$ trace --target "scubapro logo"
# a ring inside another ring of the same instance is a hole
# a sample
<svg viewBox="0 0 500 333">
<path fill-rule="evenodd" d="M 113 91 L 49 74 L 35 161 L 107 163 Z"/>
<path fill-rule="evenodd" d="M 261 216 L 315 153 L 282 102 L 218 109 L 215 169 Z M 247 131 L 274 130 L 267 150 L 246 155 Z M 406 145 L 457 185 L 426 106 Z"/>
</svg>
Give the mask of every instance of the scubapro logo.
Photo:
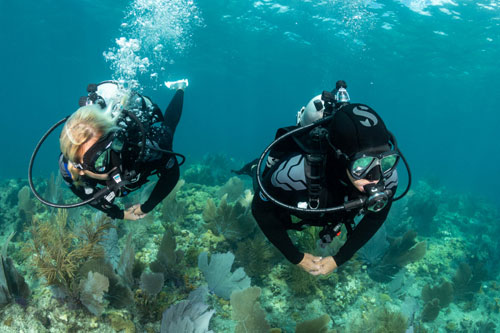
<svg viewBox="0 0 500 333">
<path fill-rule="evenodd" d="M 373 114 L 366 111 L 370 109 L 369 108 L 364 106 L 357 106 L 352 110 L 355 115 L 367 118 L 359 122 L 364 126 L 369 127 L 375 126 L 378 124 L 378 120 L 376 116 Z"/>
</svg>

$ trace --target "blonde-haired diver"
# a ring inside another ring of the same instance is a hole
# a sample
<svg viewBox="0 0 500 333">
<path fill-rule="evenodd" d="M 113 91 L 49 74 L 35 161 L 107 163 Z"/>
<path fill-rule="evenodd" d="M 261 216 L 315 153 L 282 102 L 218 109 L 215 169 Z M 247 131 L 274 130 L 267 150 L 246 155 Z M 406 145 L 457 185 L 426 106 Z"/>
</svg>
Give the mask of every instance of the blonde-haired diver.
<svg viewBox="0 0 500 333">
<path fill-rule="evenodd" d="M 61 152 L 59 163 L 60 172 L 72 191 L 83 200 L 87 200 L 99 193 L 104 193 L 88 203 L 113 218 L 135 220 L 142 218 L 168 195 L 179 179 L 179 164 L 172 150 L 174 133 L 182 113 L 184 89 L 188 84 L 187 79 L 173 82 L 166 82 L 167 87 L 177 90 L 164 114 L 149 98 L 138 93 L 124 88 L 116 81 L 106 81 L 96 85 L 88 85 L 88 95 L 80 98 L 80 108 L 68 118 L 63 128 L 59 139 Z M 148 199 L 125 210 L 114 203 L 115 196 L 124 196 L 145 184 L 151 175 L 158 175 L 158 180 Z"/>
</svg>

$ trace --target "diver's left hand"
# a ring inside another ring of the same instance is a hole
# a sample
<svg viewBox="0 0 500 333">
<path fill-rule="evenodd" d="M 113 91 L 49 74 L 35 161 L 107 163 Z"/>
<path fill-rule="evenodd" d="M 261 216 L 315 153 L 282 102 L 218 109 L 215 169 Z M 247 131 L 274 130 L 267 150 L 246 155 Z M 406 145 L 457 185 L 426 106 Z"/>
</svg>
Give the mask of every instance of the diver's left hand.
<svg viewBox="0 0 500 333">
<path fill-rule="evenodd" d="M 317 263 L 321 266 L 318 272 L 318 275 L 327 275 L 334 271 L 338 266 L 337 265 L 333 257 L 332 256 L 328 256 L 328 257 L 323 258 Z"/>
<path fill-rule="evenodd" d="M 128 208 L 125 212 L 125 216 L 131 216 L 134 218 L 130 218 L 134 220 L 145 218 L 144 217 L 148 215 L 141 211 L 141 206 L 139 203 Z"/>
</svg>

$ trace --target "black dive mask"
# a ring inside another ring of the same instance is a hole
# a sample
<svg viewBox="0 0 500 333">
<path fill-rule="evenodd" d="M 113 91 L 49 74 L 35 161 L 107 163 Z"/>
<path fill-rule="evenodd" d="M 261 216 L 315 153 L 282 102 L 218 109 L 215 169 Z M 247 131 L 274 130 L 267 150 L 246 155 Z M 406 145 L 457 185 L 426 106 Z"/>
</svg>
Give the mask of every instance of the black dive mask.
<svg viewBox="0 0 500 333">
<path fill-rule="evenodd" d="M 123 143 L 116 136 L 116 132 L 111 132 L 101 138 L 92 146 L 88 150 L 83 157 L 83 163 L 72 163 L 77 169 L 90 171 L 99 174 L 105 174 L 121 164 L 119 154 L 123 147 Z"/>
<path fill-rule="evenodd" d="M 378 154 L 364 153 L 359 153 L 349 159 L 348 170 L 353 179 L 357 180 L 362 179 L 366 179 L 371 181 L 375 180 L 379 180 L 383 178 L 383 176 L 389 175 L 397 166 L 400 157 L 399 152 L 392 150 Z"/>
</svg>

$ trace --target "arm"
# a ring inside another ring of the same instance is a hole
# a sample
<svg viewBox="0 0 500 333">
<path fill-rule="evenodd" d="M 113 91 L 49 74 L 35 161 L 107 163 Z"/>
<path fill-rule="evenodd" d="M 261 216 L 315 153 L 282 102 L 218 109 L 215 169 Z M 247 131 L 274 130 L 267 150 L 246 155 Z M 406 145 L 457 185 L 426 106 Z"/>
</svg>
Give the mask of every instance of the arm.
<svg viewBox="0 0 500 333">
<path fill-rule="evenodd" d="M 78 187 L 74 185 L 73 179 L 70 172 L 68 168 L 68 162 L 61 153 L 59 160 L 59 170 L 65 182 L 69 187 L 71 191 L 81 199 L 86 200 L 92 197 L 92 195 L 98 191 L 98 189 L 95 185 L 89 184 L 84 184 Z M 110 218 L 117 219 L 124 219 L 124 211 L 114 204 L 107 201 L 103 198 L 100 199 L 92 201 L 90 204 L 93 207 L 107 214 Z"/>
<path fill-rule="evenodd" d="M 179 179 L 180 175 L 179 167 L 176 160 L 174 165 L 170 169 L 166 169 L 159 174 L 159 178 L 148 199 L 142 204 L 140 208 L 143 213 L 146 214 L 152 210 L 170 193 L 177 183 Z"/>
<path fill-rule="evenodd" d="M 124 211 L 118 206 L 116 204 L 110 203 L 103 198 L 90 202 L 91 206 L 105 213 L 109 217 L 113 219 L 124 219 Z M 71 184 L 70 188 L 73 193 L 83 200 L 87 200 L 91 197 L 93 193 L 97 192 L 97 188 L 93 188 L 93 192 L 88 195 L 85 192 L 85 187 L 79 187 L 78 188 Z"/>
<path fill-rule="evenodd" d="M 389 212 L 392 202 L 391 200 L 382 211 L 375 213 L 369 213 L 363 217 L 363 218 L 353 231 L 345 243 L 333 257 L 337 265 L 340 266 L 351 258 L 359 249 L 365 245 L 368 240 L 372 238 L 385 221 Z"/>
<path fill-rule="evenodd" d="M 286 231 L 286 224 L 291 224 L 291 216 L 285 211 L 280 209 L 270 202 L 262 200 L 260 193 L 255 193 L 252 203 L 252 213 L 262 231 L 272 244 L 293 264 L 298 264 L 304 257 L 304 253 L 300 252 L 292 242 Z"/>
<path fill-rule="evenodd" d="M 333 257 L 338 267 L 351 258 L 359 249 L 365 245 L 368 240 L 372 238 L 385 221 L 392 205 L 392 197 L 386 207 L 379 212 L 376 213 L 372 212 L 367 213 L 354 230 L 346 242 L 340 249 L 337 254 Z M 384 180 L 388 190 L 389 189 L 393 192 L 393 198 L 397 190 L 398 184 L 398 176 L 397 171 L 395 171 Z"/>
</svg>

